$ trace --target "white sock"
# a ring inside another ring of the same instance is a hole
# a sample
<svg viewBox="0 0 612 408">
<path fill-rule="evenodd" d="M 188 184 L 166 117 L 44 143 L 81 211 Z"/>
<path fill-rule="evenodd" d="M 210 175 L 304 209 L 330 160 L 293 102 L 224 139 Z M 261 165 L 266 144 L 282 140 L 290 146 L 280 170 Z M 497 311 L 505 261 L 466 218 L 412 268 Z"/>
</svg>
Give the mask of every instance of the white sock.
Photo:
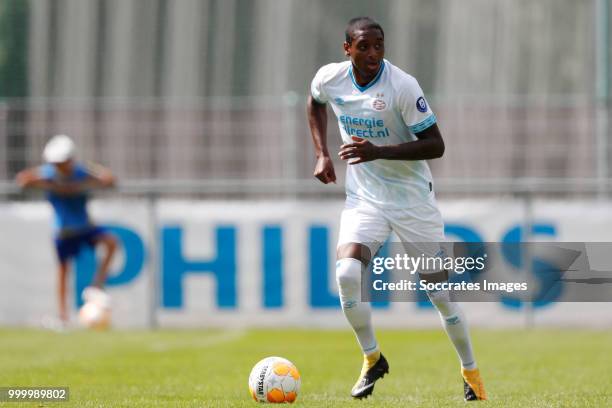
<svg viewBox="0 0 612 408">
<path fill-rule="evenodd" d="M 359 260 L 351 258 L 344 258 L 337 261 L 336 266 L 336 278 L 339 290 L 340 300 L 344 314 L 355 332 L 358 341 L 364 354 L 369 354 L 378 351 L 378 345 L 376 340 L 371 322 L 371 307 L 369 303 L 361 301 L 361 273 L 363 265 Z"/>
<path fill-rule="evenodd" d="M 463 313 L 458 304 L 450 301 L 449 291 L 436 291 L 427 293 L 431 301 L 437 309 L 440 315 L 444 328 L 453 344 L 461 362 L 463 368 L 471 370 L 477 367 L 472 348 L 467 322 Z"/>
</svg>

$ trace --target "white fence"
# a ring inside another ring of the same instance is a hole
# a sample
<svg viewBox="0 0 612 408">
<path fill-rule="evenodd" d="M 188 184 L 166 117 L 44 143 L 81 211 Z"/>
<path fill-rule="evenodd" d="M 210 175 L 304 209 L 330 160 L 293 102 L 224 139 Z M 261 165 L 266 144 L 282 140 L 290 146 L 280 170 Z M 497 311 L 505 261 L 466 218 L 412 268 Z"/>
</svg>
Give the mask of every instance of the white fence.
<svg viewBox="0 0 612 408">
<path fill-rule="evenodd" d="M 10 100 L 0 105 L 0 181 L 10 182 L 20 168 L 40 163 L 43 145 L 55 133 L 67 133 L 77 141 L 80 158 L 100 162 L 112 168 L 122 181 L 156 181 L 151 190 L 163 194 L 163 185 L 172 187 L 183 182 L 219 189 L 216 185 L 238 186 L 233 191 L 247 197 L 259 186 L 276 185 L 285 186 L 287 194 L 314 189 L 308 184 L 312 179 L 314 156 L 305 116 L 304 96 L 290 94 L 283 98 L 223 98 L 188 100 L 182 102 L 102 99 L 80 100 L 52 99 Z M 480 182 L 507 187 L 508 182 L 524 178 L 535 178 L 556 183 L 564 179 L 566 190 L 583 189 L 584 179 L 597 180 L 599 194 L 608 194 L 610 146 L 606 110 L 599 109 L 593 99 L 561 95 L 544 99 L 525 96 L 502 98 L 431 98 L 446 144 L 445 157 L 430 162 L 437 181 L 446 180 L 449 187 L 456 191 L 456 185 L 463 185 L 465 192 L 482 189 Z M 329 131 L 330 152 L 336 152 L 341 144 L 337 126 L 330 112 Z M 344 164 L 337 161 L 337 174 L 342 185 Z"/>
</svg>

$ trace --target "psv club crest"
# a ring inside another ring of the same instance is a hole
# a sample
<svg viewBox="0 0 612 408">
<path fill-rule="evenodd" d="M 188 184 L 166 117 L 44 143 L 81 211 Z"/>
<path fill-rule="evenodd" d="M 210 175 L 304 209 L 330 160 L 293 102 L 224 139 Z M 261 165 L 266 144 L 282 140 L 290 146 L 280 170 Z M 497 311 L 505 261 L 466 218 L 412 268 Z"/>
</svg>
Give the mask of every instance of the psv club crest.
<svg viewBox="0 0 612 408">
<path fill-rule="evenodd" d="M 382 93 L 377 93 L 375 98 L 372 102 L 372 106 L 375 110 L 380 111 L 384 110 L 387 106 L 385 101 L 383 100 L 384 94 Z"/>
</svg>

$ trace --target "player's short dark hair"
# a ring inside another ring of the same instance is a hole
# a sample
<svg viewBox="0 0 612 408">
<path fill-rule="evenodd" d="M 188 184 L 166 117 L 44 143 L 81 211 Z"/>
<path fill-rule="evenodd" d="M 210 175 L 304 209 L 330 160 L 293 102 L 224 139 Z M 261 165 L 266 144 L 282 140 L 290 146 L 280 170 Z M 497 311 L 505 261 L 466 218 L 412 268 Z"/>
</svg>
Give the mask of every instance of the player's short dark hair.
<svg viewBox="0 0 612 408">
<path fill-rule="evenodd" d="M 384 31 L 379 23 L 370 17 L 364 16 L 352 18 L 348 23 L 345 32 L 345 40 L 348 44 L 352 44 L 352 36 L 353 32 L 357 30 L 378 29 L 381 33 L 384 40 Z"/>
</svg>

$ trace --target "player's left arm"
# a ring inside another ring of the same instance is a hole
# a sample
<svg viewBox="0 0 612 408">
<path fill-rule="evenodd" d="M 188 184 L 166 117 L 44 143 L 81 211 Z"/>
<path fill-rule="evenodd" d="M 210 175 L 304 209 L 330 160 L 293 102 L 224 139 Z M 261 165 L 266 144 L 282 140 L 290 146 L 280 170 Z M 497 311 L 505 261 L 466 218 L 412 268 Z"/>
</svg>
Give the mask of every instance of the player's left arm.
<svg viewBox="0 0 612 408">
<path fill-rule="evenodd" d="M 85 188 L 89 189 L 102 188 L 113 188 L 116 184 L 116 178 L 112 171 L 108 168 L 97 163 L 89 162 L 86 166 L 87 177 L 83 183 Z"/>
<path fill-rule="evenodd" d="M 445 145 L 440 131 L 436 122 L 429 127 L 422 131 L 414 134 L 418 140 L 411 142 L 404 143 L 396 145 L 384 146 L 380 146 L 380 158 L 391 160 L 428 160 L 442 157 L 445 151 Z"/>
<path fill-rule="evenodd" d="M 445 147 L 443 139 L 436 122 L 426 129 L 420 132 L 415 134 L 418 140 L 394 145 L 378 146 L 373 144 L 367 140 L 356 137 L 352 137 L 354 143 L 341 145 L 339 155 L 342 160 L 357 159 L 347 163 L 352 165 L 379 159 L 396 160 L 427 160 L 439 158 L 444 155 Z"/>
</svg>

